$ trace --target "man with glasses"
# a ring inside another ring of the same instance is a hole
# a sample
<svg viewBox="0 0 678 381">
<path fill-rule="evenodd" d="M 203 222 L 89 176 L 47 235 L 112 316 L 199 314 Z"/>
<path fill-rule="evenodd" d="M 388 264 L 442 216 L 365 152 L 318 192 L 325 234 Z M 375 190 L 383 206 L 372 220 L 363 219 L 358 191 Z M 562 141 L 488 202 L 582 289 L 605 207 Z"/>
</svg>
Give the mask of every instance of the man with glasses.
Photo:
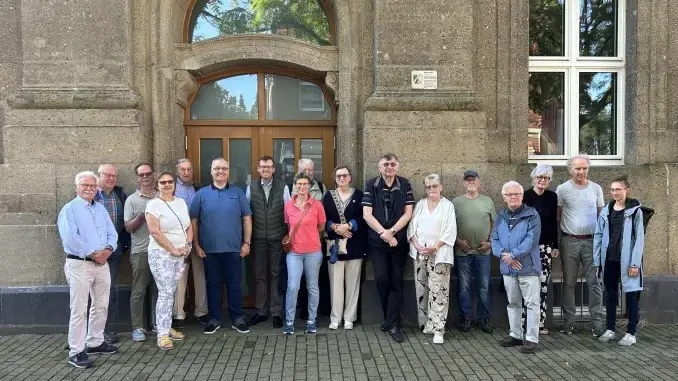
<svg viewBox="0 0 678 381">
<path fill-rule="evenodd" d="M 403 296 L 403 274 L 404 266 L 409 250 L 406 233 L 408 224 L 412 216 L 413 206 L 415 202 L 410 182 L 406 179 L 397 175 L 399 164 L 397 157 L 391 153 L 386 153 L 379 158 L 378 165 L 380 176 L 367 181 L 362 201 L 364 218 L 369 227 L 368 234 L 368 255 L 373 265 L 377 287 L 384 316 L 384 321 L 381 326 L 381 330 L 388 333 L 395 342 L 403 342 L 405 338 L 400 326 L 400 318 Z"/>
<path fill-rule="evenodd" d="M 66 204 L 59 213 L 57 224 L 66 257 L 64 269 L 70 292 L 70 313 L 68 337 L 69 347 L 69 364 L 79 368 L 88 368 L 92 366 L 87 354 L 113 354 L 118 349 L 104 340 L 104 328 L 106 324 L 111 280 L 107 260 L 116 249 L 118 237 L 115 227 L 105 207 L 93 200 L 97 191 L 97 176 L 89 170 L 76 175 L 75 180 L 77 197 Z M 88 319 L 88 299 L 91 295 L 91 306 Z"/>
<path fill-rule="evenodd" d="M 197 255 L 203 259 L 206 271 L 207 295 L 210 321 L 204 330 L 204 334 L 213 334 L 220 328 L 222 297 L 222 279 L 226 281 L 229 314 L 232 322 L 231 328 L 241 333 L 249 333 L 249 328 L 243 316 L 241 283 L 242 277 L 242 259 L 250 254 L 252 227 L 251 208 L 244 192 L 240 187 L 230 185 L 228 181 L 230 172 L 229 162 L 222 158 L 215 158 L 211 165 L 212 184 L 199 190 L 192 201 L 189 210 L 193 231 L 193 246 Z"/>
<path fill-rule="evenodd" d="M 145 219 L 146 204 L 155 197 L 154 187 L 153 170 L 151 165 L 147 163 L 141 163 L 134 168 L 137 176 L 138 190 L 127 198 L 124 208 L 124 218 L 125 228 L 131 235 L 130 261 L 132 265 L 133 275 L 130 303 L 130 308 L 132 328 L 132 340 L 139 342 L 146 340 L 144 320 L 147 290 L 150 286 L 152 301 L 150 315 L 152 330 L 155 325 L 155 308 L 157 297 L 157 290 L 154 279 L 151 273 L 148 260 L 149 231 Z"/>
<path fill-rule="evenodd" d="M 118 237 L 118 242 L 116 250 L 112 253 L 108 260 L 111 282 L 111 286 L 109 304 L 109 310 L 113 311 L 117 311 L 117 296 L 113 289 L 119 270 L 120 263 L 122 255 L 128 248 L 130 241 L 130 235 L 124 228 L 124 206 L 127 196 L 124 192 L 122 187 L 117 185 L 118 175 L 117 169 L 111 164 L 101 164 L 98 170 L 99 177 L 98 182 L 98 189 L 94 199 L 105 207 L 115 227 Z M 114 343 L 118 341 L 116 333 L 104 332 L 104 337 L 107 342 Z"/>
<path fill-rule="evenodd" d="M 259 181 L 254 181 L 246 190 L 246 195 L 250 202 L 252 213 L 252 252 L 254 256 L 254 261 L 256 285 L 256 297 L 255 302 L 256 312 L 247 322 L 251 326 L 267 320 L 270 311 L 274 328 L 282 328 L 282 295 L 279 290 L 280 274 L 280 261 L 283 253 L 282 244 L 282 239 L 288 231 L 285 223 L 283 194 L 286 187 L 282 180 L 274 178 L 275 169 L 273 158 L 269 156 L 264 156 L 259 159 L 257 170 L 260 176 Z"/>
<path fill-rule="evenodd" d="M 481 330 L 486 333 L 493 333 L 493 329 L 489 324 L 489 320 L 491 308 L 490 299 L 490 271 L 491 233 L 493 224 L 496 218 L 496 211 L 493 201 L 488 197 L 479 193 L 480 187 L 479 173 L 475 170 L 470 169 L 463 172 L 463 183 L 465 190 L 465 194 L 455 197 L 452 201 L 455 208 L 457 224 L 457 236 L 455 248 L 455 266 L 457 271 L 459 310 L 457 326 L 463 332 L 469 332 L 472 321 L 472 278 L 475 278 L 476 310 L 476 321 Z"/>
<path fill-rule="evenodd" d="M 598 337 L 604 333 L 602 322 L 602 289 L 593 260 L 593 235 L 595 231 L 598 215 L 604 205 L 602 187 L 588 179 L 590 160 L 587 155 L 581 154 L 569 159 L 567 163 L 571 175 L 571 179 L 559 185 L 556 190 L 558 201 L 557 215 L 562 233 L 560 248 L 561 252 L 564 283 L 563 288 L 563 297 L 564 325 L 560 332 L 568 334 L 573 334 L 576 309 L 575 292 L 580 264 L 586 277 L 589 294 L 589 306 L 588 310 L 591 318 L 593 336 Z"/>
<path fill-rule="evenodd" d="M 190 256 L 194 284 L 195 306 L 195 316 L 200 323 L 204 325 L 208 324 L 210 319 L 208 314 L 206 288 L 204 266 L 202 259 L 193 251 Z M 175 196 L 181 198 L 185 201 L 187 206 L 190 206 L 198 188 L 193 181 L 193 169 L 191 161 L 185 157 L 177 161 L 176 168 L 176 189 Z M 185 266 L 181 277 L 178 282 L 177 289 L 175 293 L 173 311 L 173 328 L 182 329 L 185 325 L 185 314 L 184 307 L 185 303 L 188 277 L 188 266 Z"/>
</svg>

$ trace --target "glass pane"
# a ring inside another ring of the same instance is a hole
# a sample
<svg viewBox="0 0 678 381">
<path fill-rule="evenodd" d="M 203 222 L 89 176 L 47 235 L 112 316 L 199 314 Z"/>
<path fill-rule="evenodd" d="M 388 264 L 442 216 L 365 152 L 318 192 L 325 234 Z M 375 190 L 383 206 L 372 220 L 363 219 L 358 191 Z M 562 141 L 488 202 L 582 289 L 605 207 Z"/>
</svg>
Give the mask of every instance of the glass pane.
<svg viewBox="0 0 678 381">
<path fill-rule="evenodd" d="M 273 154 L 275 169 L 275 176 L 280 178 L 286 184 L 292 184 L 295 175 L 296 169 L 294 150 L 295 139 L 273 139 Z"/>
<path fill-rule="evenodd" d="M 266 120 L 331 120 L 331 110 L 320 87 L 312 83 L 306 82 L 296 78 L 279 75 L 265 74 L 266 101 L 267 100 Z"/>
<path fill-rule="evenodd" d="M 222 36 L 248 33 L 284 35 L 319 45 L 330 45 L 330 26 L 328 18 L 318 0 L 287 0 L 283 1 L 257 0 L 198 0 L 193 11 L 190 28 L 191 32 L 190 41 L 192 42 L 221 37 Z"/>
<path fill-rule="evenodd" d="M 229 139 L 229 156 L 230 172 L 229 183 L 233 185 L 240 186 L 244 191 L 249 183 L 250 185 L 252 175 L 251 171 L 252 159 L 252 154 L 251 139 Z"/>
<path fill-rule="evenodd" d="M 529 33 L 529 48 L 530 56 L 564 56 L 565 48 L 565 9 L 564 0 L 530 0 Z"/>
<path fill-rule="evenodd" d="M 322 182 L 322 172 L 323 174 L 322 158 L 323 144 L 322 139 L 301 139 L 301 157 L 311 159 L 314 163 L 314 180 Z"/>
<path fill-rule="evenodd" d="M 196 120 L 247 120 L 258 119 L 257 74 L 249 74 L 226 78 L 205 84 L 201 86 L 199 91 L 191 105 L 191 119 Z"/>
<path fill-rule="evenodd" d="M 530 72 L 529 85 L 528 134 L 528 154 L 533 155 L 564 155 L 564 87 L 565 75 L 561 72 Z"/>
<path fill-rule="evenodd" d="M 212 160 L 219 157 L 223 157 L 223 142 L 221 138 L 205 138 L 200 140 L 200 184 L 204 186 L 212 182 L 211 171 L 211 164 Z"/>
<path fill-rule="evenodd" d="M 582 56 L 606 56 L 604 57 L 616 56 L 617 24 L 616 1 L 612 0 L 579 0 L 580 32 L 579 54 Z"/>
<path fill-rule="evenodd" d="M 587 73 L 581 72 L 579 78 L 579 151 L 591 155 L 617 155 L 616 116 L 616 78 L 616 73 L 603 72 L 593 73 Z"/>
</svg>

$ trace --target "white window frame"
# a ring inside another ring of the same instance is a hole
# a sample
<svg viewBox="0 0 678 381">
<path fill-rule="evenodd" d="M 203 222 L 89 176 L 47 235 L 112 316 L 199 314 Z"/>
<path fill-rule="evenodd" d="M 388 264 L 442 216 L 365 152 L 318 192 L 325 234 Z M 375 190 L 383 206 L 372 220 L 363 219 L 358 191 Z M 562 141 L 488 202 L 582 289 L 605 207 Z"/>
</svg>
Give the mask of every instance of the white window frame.
<svg viewBox="0 0 678 381">
<path fill-rule="evenodd" d="M 566 165 L 567 158 L 579 153 L 579 72 L 609 72 L 616 73 L 616 155 L 590 155 L 592 166 L 624 165 L 624 151 L 625 129 L 624 123 L 625 107 L 625 21 L 626 7 L 625 0 L 616 0 L 617 12 L 617 57 L 597 57 L 579 56 L 579 1 L 571 0 L 565 0 L 565 56 L 529 56 L 529 72 L 565 72 L 564 85 L 564 155 L 528 155 L 528 163 L 541 163 L 559 166 Z"/>
<path fill-rule="evenodd" d="M 325 110 L 324 103 L 325 105 L 324 99 L 324 95 L 318 85 L 313 83 L 299 80 L 299 107 L 300 111 L 305 112 L 324 112 Z M 313 89 L 317 88 L 320 92 L 320 107 L 304 107 L 303 91 L 304 87 L 313 88 Z"/>
</svg>

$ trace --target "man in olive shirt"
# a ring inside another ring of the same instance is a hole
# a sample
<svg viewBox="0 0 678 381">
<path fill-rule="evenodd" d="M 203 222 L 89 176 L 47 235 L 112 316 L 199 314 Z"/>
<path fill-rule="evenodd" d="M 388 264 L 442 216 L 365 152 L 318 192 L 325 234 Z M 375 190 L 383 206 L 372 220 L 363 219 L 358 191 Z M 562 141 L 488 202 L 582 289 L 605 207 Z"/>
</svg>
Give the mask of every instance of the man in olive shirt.
<svg viewBox="0 0 678 381">
<path fill-rule="evenodd" d="M 491 307 L 489 290 L 490 280 L 491 247 L 490 236 L 496 213 L 493 201 L 489 197 L 479 194 L 480 182 L 478 172 L 474 170 L 466 170 L 463 175 L 465 194 L 457 197 L 452 200 L 455 210 L 457 225 L 457 238 L 455 248 L 455 266 L 457 271 L 458 283 L 459 316 L 458 326 L 461 331 L 466 332 L 470 330 L 472 319 L 472 294 L 471 290 L 472 278 L 475 277 L 476 297 L 476 318 L 479 326 L 485 333 L 492 333 L 493 331 L 488 322 Z"/>
</svg>

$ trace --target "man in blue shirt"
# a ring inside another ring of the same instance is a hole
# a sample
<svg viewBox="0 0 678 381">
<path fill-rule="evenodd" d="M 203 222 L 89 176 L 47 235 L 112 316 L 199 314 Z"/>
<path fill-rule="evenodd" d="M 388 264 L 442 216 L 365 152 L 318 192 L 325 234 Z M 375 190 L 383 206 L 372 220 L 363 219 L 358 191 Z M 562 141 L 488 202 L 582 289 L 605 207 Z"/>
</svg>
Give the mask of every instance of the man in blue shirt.
<svg viewBox="0 0 678 381">
<path fill-rule="evenodd" d="M 196 254 L 203 259 L 206 274 L 208 309 L 211 316 L 211 321 L 204 330 L 204 334 L 212 334 L 220 328 L 221 308 L 221 288 L 224 277 L 227 287 L 228 307 L 233 329 L 245 334 L 250 331 L 243 315 L 241 286 L 242 272 L 242 259 L 250 254 L 252 223 L 250 206 L 243 189 L 229 185 L 229 163 L 223 158 L 213 159 L 211 166 L 212 184 L 201 189 L 196 193 L 189 210 L 194 231 L 193 246 Z"/>
<path fill-rule="evenodd" d="M 79 368 L 89 368 L 93 364 L 88 358 L 88 354 L 111 354 L 117 351 L 116 347 L 104 341 L 104 329 L 107 318 L 111 279 L 107 260 L 117 247 L 118 234 L 105 206 L 93 201 L 97 190 L 98 177 L 92 172 L 87 170 L 76 175 L 75 180 L 77 197 L 64 206 L 58 215 L 58 229 L 66 255 L 65 274 L 70 290 L 70 314 L 68 338 L 69 344 L 69 364 Z M 88 324 L 87 317 L 88 298 L 91 294 L 91 307 Z"/>
</svg>

